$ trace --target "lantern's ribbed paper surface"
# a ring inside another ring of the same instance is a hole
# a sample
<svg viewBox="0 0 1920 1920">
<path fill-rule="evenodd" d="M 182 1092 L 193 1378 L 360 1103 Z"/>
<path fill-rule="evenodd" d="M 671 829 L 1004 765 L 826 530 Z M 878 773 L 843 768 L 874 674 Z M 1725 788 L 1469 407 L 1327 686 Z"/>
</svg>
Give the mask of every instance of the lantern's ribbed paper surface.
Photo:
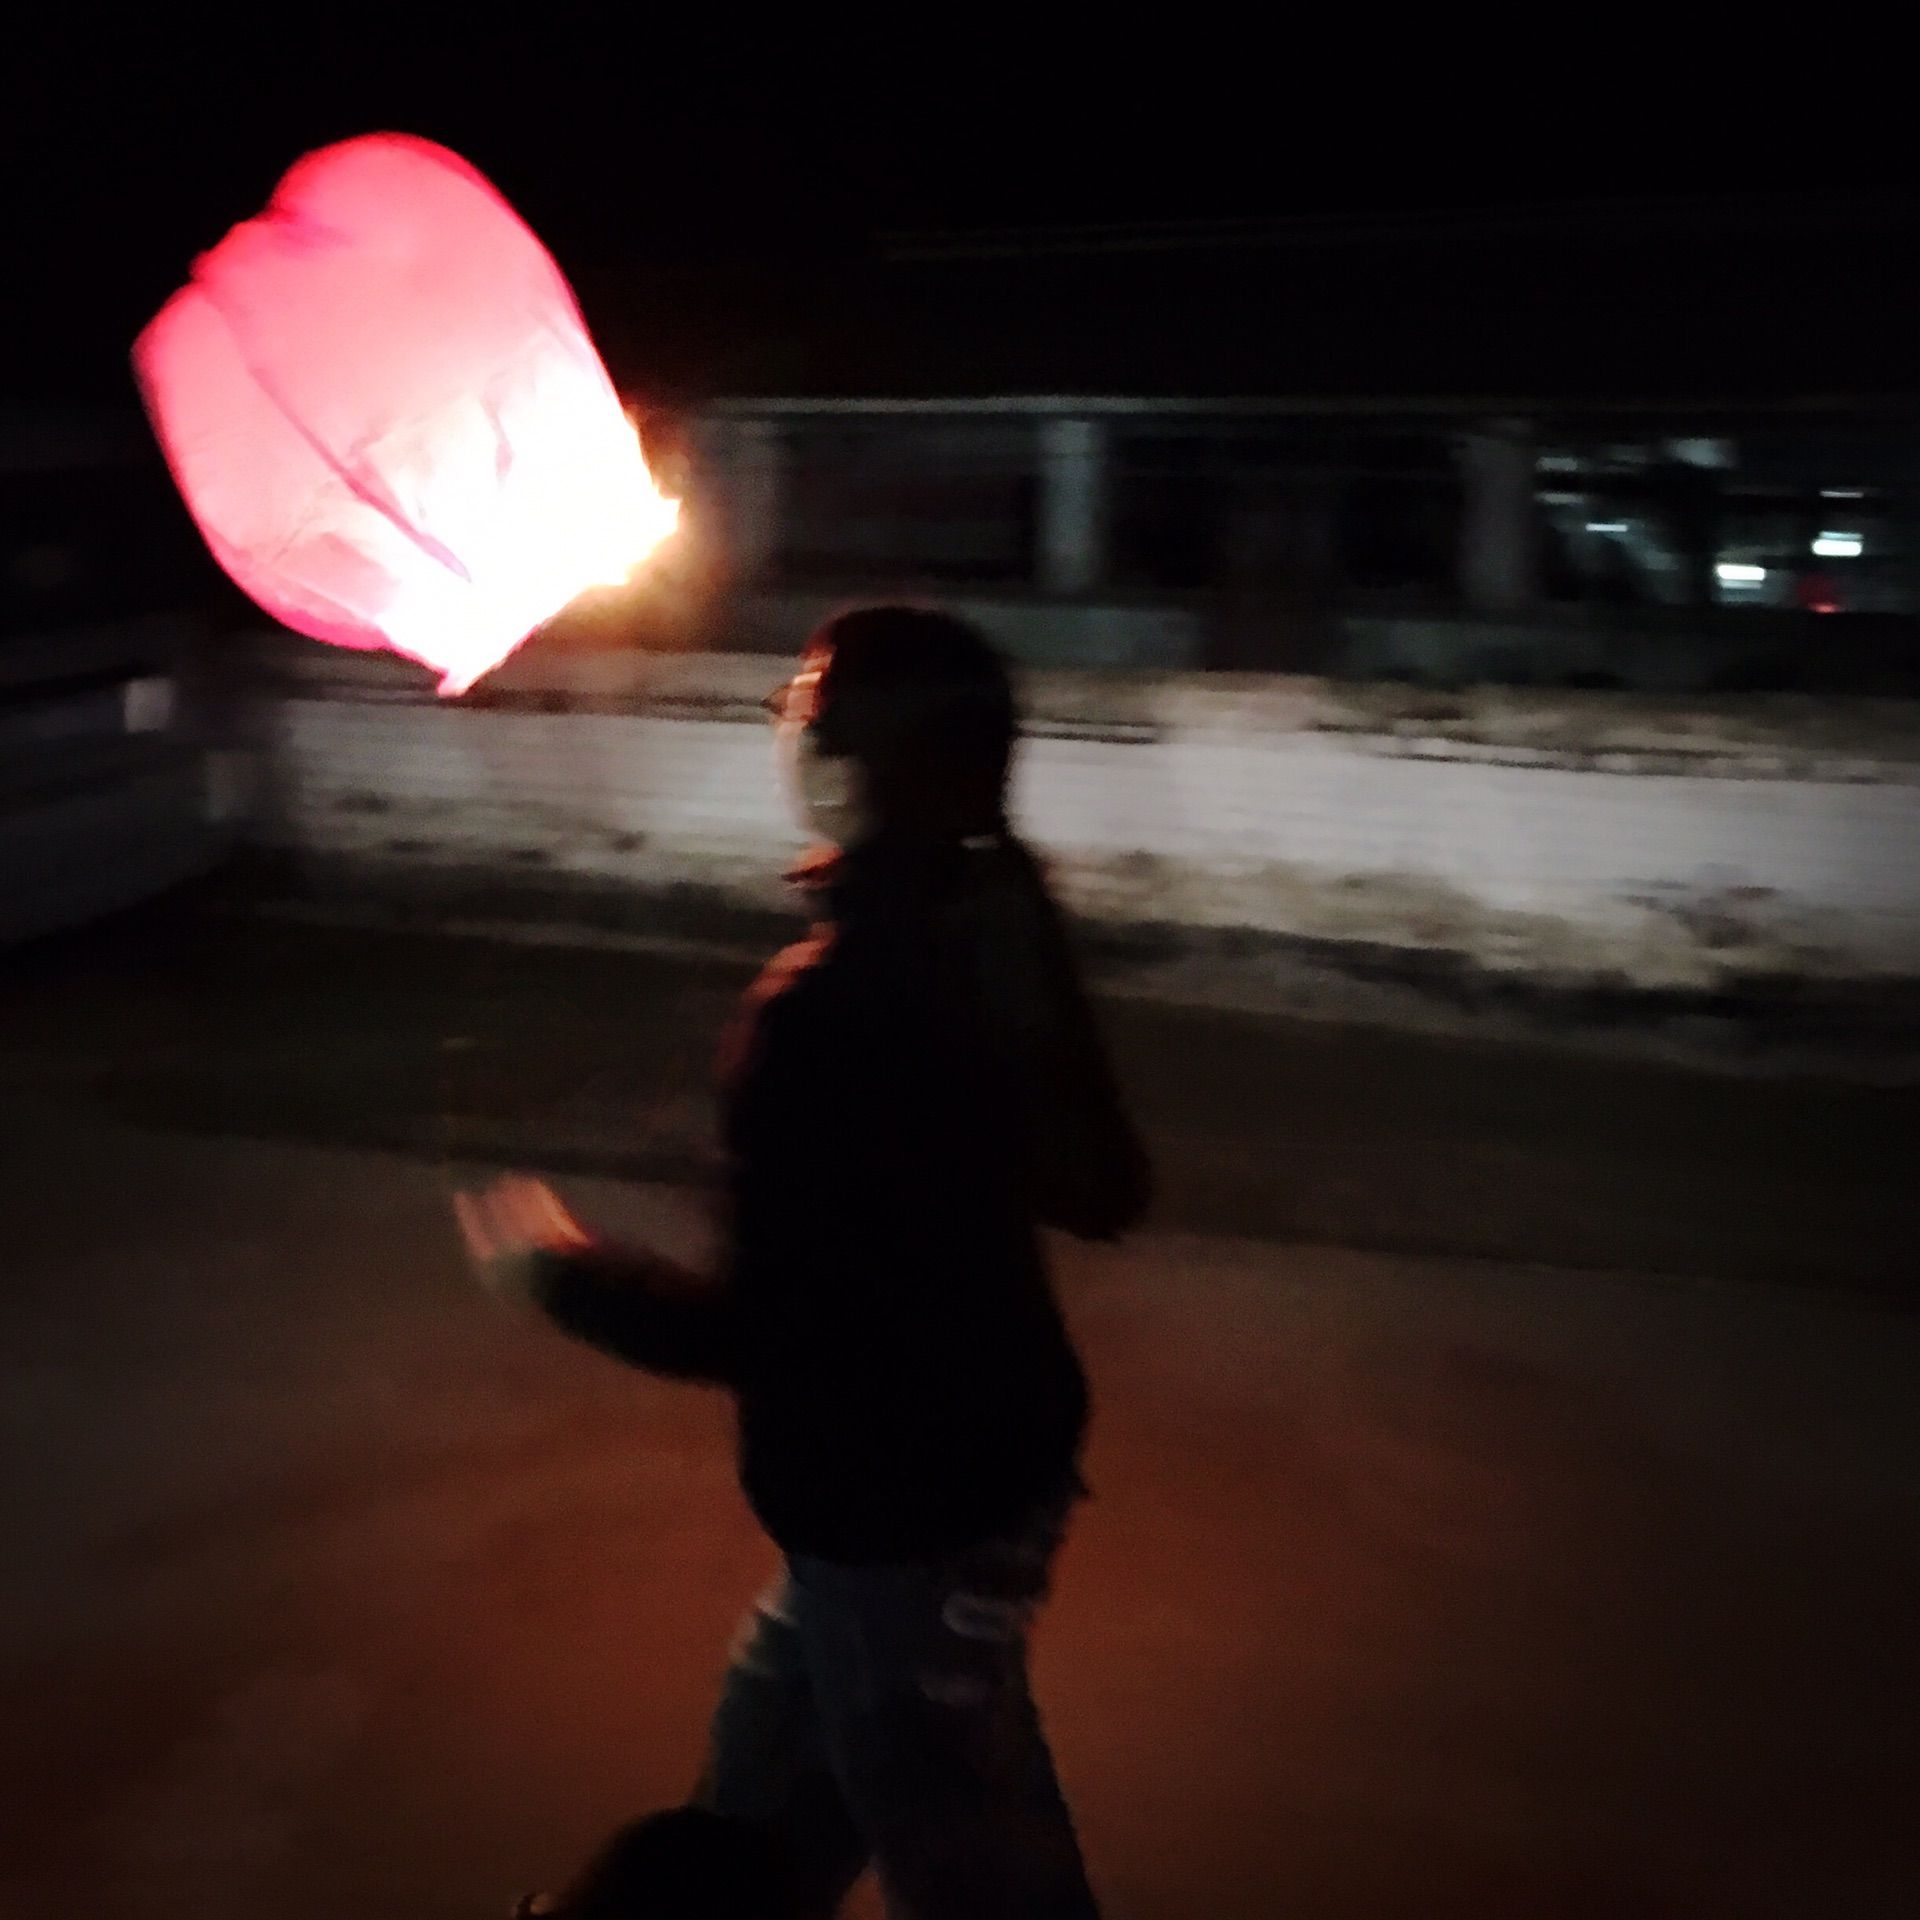
<svg viewBox="0 0 1920 1920">
<path fill-rule="evenodd" d="M 140 335 L 133 357 L 147 407 L 183 496 L 220 565 L 260 606 L 295 631 L 348 648 L 389 647 L 434 669 L 443 693 L 461 692 L 585 589 L 622 583 L 674 525 L 678 505 L 660 495 L 563 276 L 536 237 L 483 177 L 450 151 L 405 135 L 370 135 L 312 153 L 289 170 L 265 213 L 238 226 L 195 264 L 191 280 Z"/>
</svg>

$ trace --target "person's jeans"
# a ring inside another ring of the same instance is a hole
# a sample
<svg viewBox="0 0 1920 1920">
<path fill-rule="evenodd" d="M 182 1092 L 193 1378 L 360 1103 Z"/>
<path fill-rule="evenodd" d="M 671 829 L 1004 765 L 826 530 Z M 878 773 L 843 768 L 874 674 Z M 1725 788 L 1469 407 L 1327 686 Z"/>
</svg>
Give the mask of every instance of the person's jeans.
<svg viewBox="0 0 1920 1920">
<path fill-rule="evenodd" d="M 1097 1911 L 1027 1683 L 1027 1636 L 1075 1495 L 1050 1502 L 1019 1529 L 943 1562 L 854 1567 L 797 1556 L 747 1616 L 717 1709 L 697 1804 L 777 1834 L 813 1891 L 798 1912 L 830 1915 L 870 1859 L 878 1869 L 890 1920 L 1096 1920 Z"/>
</svg>

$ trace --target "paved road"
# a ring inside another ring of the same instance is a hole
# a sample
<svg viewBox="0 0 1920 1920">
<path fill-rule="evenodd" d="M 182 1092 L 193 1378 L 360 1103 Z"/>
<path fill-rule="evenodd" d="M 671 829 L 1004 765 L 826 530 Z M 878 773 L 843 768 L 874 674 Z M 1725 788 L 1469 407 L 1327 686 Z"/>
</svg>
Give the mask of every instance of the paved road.
<svg viewBox="0 0 1920 1920">
<path fill-rule="evenodd" d="M 1109 1008 L 1124 1075 L 1157 1149 L 1163 1226 L 1277 1239 L 1912 1295 L 1920 1242 L 1910 1169 L 1920 1133 L 1920 1082 L 1881 1085 L 1552 1044 L 1170 1007 L 1134 1000 Z M 726 958 L 529 947 L 391 933 L 193 918 L 39 954 L 0 972 L 9 1080 L 50 1094 L 81 1086 L 102 1109 L 139 1126 L 473 1155 L 639 1177 L 698 1180 L 708 1172 L 708 1067 L 728 1010 L 751 969 Z"/>
<path fill-rule="evenodd" d="M 700 1049 L 713 981 L 665 1011 L 646 971 L 486 958 L 455 1002 L 394 952 L 226 937 L 165 955 L 88 951 L 18 972 L 1 993 L 0 1189 L 11 1249 L 0 1308 L 6 1533 L 0 1914 L 136 1920 L 483 1915 L 567 1865 L 609 1822 L 684 1789 L 734 1617 L 770 1564 L 731 1484 L 724 1401 L 640 1380 L 478 1300 L 458 1270 L 422 1113 L 462 1152 L 486 1121 L 586 1162 L 620 1105 L 656 1102 L 669 1161 L 699 1102 L 640 1059 L 677 1039 Z M 1827 1288 L 1596 1273 L 1293 1244 L 1235 1161 L 1209 1190 L 1196 1138 L 1265 1148 L 1270 1186 L 1369 1165 L 1352 1060 L 1384 1075 L 1387 1054 L 1328 1032 L 1290 1084 L 1332 1104 L 1329 1158 L 1277 1153 L 1294 1094 L 1239 1116 L 1221 1093 L 1258 1037 L 1188 1056 L 1147 1090 L 1177 1164 L 1165 1227 L 1118 1252 L 1068 1257 L 1062 1285 L 1100 1393 L 1087 1508 L 1042 1637 L 1038 1679 L 1098 1879 L 1118 1920 L 1319 1916 L 1907 1915 L 1920 1904 L 1910 1825 L 1919 1701 L 1909 1653 L 1920 1572 L 1915 1327 L 1905 1305 Z M 1408 1101 L 1463 1120 L 1434 1150 L 1479 1149 L 1525 1101 L 1492 1065 L 1456 1055 L 1457 1083 L 1367 1090 L 1398 1152 Z M 1836 1154 L 1750 1205 L 1800 1232 L 1900 1220 Z M 692 1249 L 703 1207 L 691 1184 L 580 1181 L 579 1199 L 607 1221 Z M 1511 1153 L 1564 1195 L 1600 1125 L 1565 1099 L 1566 1130 L 1515 1134 Z M 1784 1150 L 1694 1157 L 1714 1206 Z M 1413 1168 L 1387 1190 L 1416 1227 L 1453 1218 Z M 1661 1230 L 1675 1246 L 1753 1248 L 1675 1210 Z M 1614 1168 L 1650 1165 L 1666 1134 L 1614 1144 Z M 1825 1127 L 1867 1125 L 1854 1093 L 1819 1113 Z M 582 981 L 634 990 L 625 1025 Z M 404 1151 L 326 1144 L 352 1122 Z"/>
</svg>

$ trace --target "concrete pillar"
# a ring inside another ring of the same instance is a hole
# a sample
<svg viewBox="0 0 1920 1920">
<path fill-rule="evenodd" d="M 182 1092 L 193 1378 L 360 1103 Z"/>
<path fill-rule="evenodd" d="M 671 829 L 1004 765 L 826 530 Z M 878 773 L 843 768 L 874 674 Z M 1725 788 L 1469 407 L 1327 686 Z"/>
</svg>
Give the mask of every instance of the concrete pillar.
<svg viewBox="0 0 1920 1920">
<path fill-rule="evenodd" d="M 1735 464 L 1733 442 L 1693 437 L 1670 441 L 1650 475 L 1651 491 L 1662 512 L 1665 536 L 1676 561 L 1676 597 L 1681 605 L 1711 607 L 1719 598 L 1716 568 L 1722 540 L 1721 473 Z"/>
<path fill-rule="evenodd" d="M 785 433 L 781 422 L 740 418 L 726 423 L 722 464 L 730 564 L 737 579 L 759 579 L 769 571 L 780 544 L 785 460 Z"/>
<path fill-rule="evenodd" d="M 1486 611 L 1512 611 L 1532 605 L 1538 596 L 1538 546 L 1534 492 L 1535 452 L 1531 423 L 1512 420 L 1490 422 L 1467 436 L 1461 450 L 1464 503 L 1461 534 L 1460 579 L 1469 606 Z"/>
<path fill-rule="evenodd" d="M 1104 421 L 1069 417 L 1042 420 L 1039 431 L 1039 507 L 1038 552 L 1040 584 L 1047 591 L 1065 596 L 1083 596 L 1098 590 L 1106 580 L 1110 481 L 1110 437 Z"/>
</svg>

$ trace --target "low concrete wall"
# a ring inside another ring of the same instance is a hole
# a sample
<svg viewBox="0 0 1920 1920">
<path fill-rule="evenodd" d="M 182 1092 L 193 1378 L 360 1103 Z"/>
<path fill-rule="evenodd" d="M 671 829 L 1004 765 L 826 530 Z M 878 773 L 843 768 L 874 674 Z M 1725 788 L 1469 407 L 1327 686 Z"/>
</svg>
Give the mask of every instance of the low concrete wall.
<svg viewBox="0 0 1920 1920">
<path fill-rule="evenodd" d="M 1032 593 L 999 595 L 973 591 L 939 596 L 941 603 L 977 623 L 1009 659 L 1034 667 L 1067 662 L 1082 669 L 1125 669 L 1161 673 L 1201 667 L 1206 649 L 1206 619 L 1198 608 L 1146 601 L 1047 598 Z M 882 594 L 794 590 L 744 595 L 711 624 L 727 645 L 744 650 L 783 651 L 845 606 L 888 596 Z M 923 595 L 907 588 L 904 598 L 919 599 Z"/>
<path fill-rule="evenodd" d="M 1284 608 L 1232 593 L 1063 599 L 1036 594 L 948 588 L 930 595 L 980 625 L 1010 657 L 1035 669 L 1117 669 L 1164 675 L 1202 669 L 1241 668 L 1354 682 L 1397 681 L 1436 690 L 1503 685 L 1536 689 L 1615 690 L 1718 700 L 1725 695 L 1770 688 L 1845 696 L 1912 695 L 1920 688 L 1920 619 L 1860 613 L 1837 618 L 1787 610 L 1555 607 L 1514 615 L 1365 612 L 1356 608 Z M 846 605 L 893 597 L 929 598 L 925 585 L 903 581 L 896 596 L 877 584 L 861 590 L 763 590 L 681 609 L 682 633 L 742 651 L 782 651 Z"/>
<path fill-rule="evenodd" d="M 1115 932 L 1229 952 L 1288 942 L 1365 967 L 1450 965 L 1557 984 L 1695 990 L 1766 979 L 1920 980 L 1920 710 L 1904 703 L 1780 697 L 1699 705 L 1647 697 L 1489 690 L 1456 696 L 1264 676 L 1033 674 L 1016 808 L 1076 908 Z M 259 844 L 339 879 L 427 900 L 457 878 L 469 897 L 602 917 L 621 900 L 640 925 L 663 892 L 757 910 L 781 903 L 778 874 L 798 846 L 775 787 L 760 699 L 789 663 L 751 655 L 516 660 L 465 703 L 435 703 L 412 671 L 385 660 L 290 646 L 274 651 L 258 709 L 264 750 L 254 832 Z"/>
<path fill-rule="evenodd" d="M 142 902 L 213 868 L 226 852 L 228 838 L 209 779 L 194 666 L 205 641 L 200 622 L 168 614 L 11 635 L 0 649 L 0 948 L 88 922 Z"/>
</svg>

